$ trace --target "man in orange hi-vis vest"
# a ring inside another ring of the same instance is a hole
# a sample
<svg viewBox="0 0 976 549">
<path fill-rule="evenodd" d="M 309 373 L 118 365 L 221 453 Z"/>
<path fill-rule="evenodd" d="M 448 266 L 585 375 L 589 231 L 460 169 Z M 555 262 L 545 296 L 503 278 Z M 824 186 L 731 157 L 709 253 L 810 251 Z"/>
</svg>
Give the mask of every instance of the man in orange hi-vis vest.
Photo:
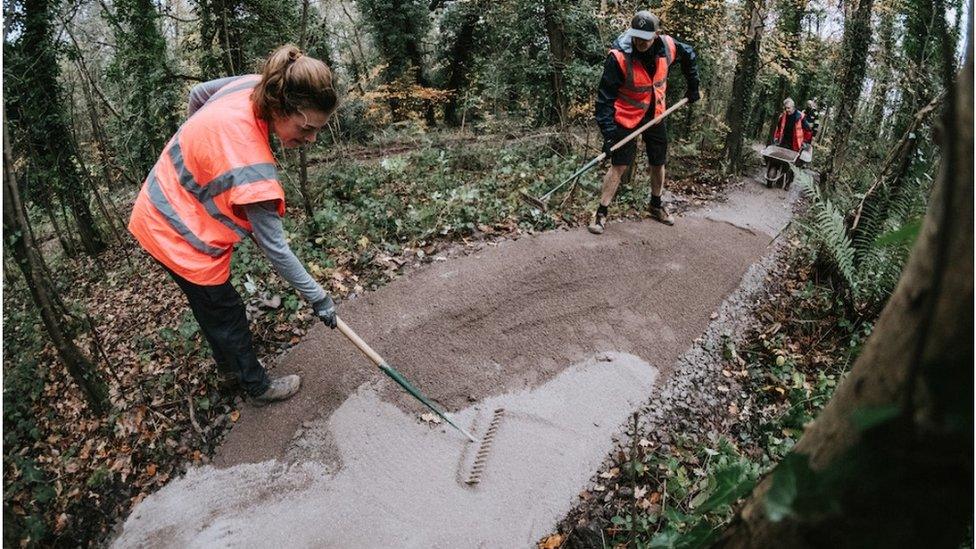
<svg viewBox="0 0 976 549">
<path fill-rule="evenodd" d="M 783 102 L 784 109 L 777 121 L 774 131 L 773 143 L 778 146 L 796 151 L 800 151 L 802 147 L 808 145 L 813 139 L 813 128 L 810 124 L 804 112 L 797 110 L 793 99 L 788 97 Z"/>
<path fill-rule="evenodd" d="M 231 255 L 235 244 L 245 237 L 253 237 L 278 272 L 309 302 L 315 315 L 331 328 L 336 328 L 336 304 L 291 252 L 285 237 L 281 219 L 285 212 L 284 193 L 279 181 L 269 138 L 275 134 L 284 148 L 298 147 L 313 141 L 338 105 L 330 69 L 320 61 L 303 55 L 297 47 L 288 45 L 278 48 L 265 62 L 262 74 L 226 78 L 197 85 L 190 93 L 189 118 L 171 139 L 150 172 L 136 200 L 128 228 L 143 248 L 166 269 L 186 296 L 191 309 L 212 350 L 218 369 L 229 385 L 239 385 L 257 406 L 292 397 L 301 385 L 297 374 L 271 379 L 256 356 L 242 298 L 230 282 Z"/>
<path fill-rule="evenodd" d="M 679 62 L 686 82 L 686 96 L 692 104 L 700 98 L 696 55 L 692 48 L 660 32 L 661 24 L 658 17 L 647 11 L 639 11 L 632 20 L 631 27 L 615 41 L 606 60 L 596 102 L 596 118 L 604 139 L 603 149 L 611 159 L 611 167 L 604 178 L 600 204 L 588 229 L 596 235 L 604 232 L 609 205 L 616 192 L 622 177 L 636 156 L 637 138 L 616 151 L 610 152 L 611 147 L 635 129 L 666 110 L 666 89 L 669 70 L 673 62 Z M 650 169 L 651 183 L 650 211 L 652 218 L 672 226 L 674 221 L 661 199 L 665 175 L 665 164 L 667 156 L 667 124 L 663 121 L 643 132 Z"/>
</svg>

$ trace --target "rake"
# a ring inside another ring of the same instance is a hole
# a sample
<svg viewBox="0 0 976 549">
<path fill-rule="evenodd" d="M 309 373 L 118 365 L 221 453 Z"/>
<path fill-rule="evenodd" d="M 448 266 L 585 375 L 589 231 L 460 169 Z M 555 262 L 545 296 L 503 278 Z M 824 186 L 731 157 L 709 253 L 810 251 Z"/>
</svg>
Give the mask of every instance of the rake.
<svg viewBox="0 0 976 549">
<path fill-rule="evenodd" d="M 521 199 L 530 205 L 539 209 L 544 212 L 548 211 L 548 201 L 553 194 L 568 183 L 577 179 L 583 174 L 598 164 L 608 156 L 607 153 L 603 152 L 539 198 L 534 197 L 530 195 L 523 190 L 519 191 Z M 659 116 L 653 119 L 636 129 L 623 139 L 612 146 L 610 152 L 614 152 L 628 143 L 650 127 L 655 125 L 665 118 L 670 114 L 687 103 L 689 99 L 683 98 L 666 110 Z"/>
</svg>

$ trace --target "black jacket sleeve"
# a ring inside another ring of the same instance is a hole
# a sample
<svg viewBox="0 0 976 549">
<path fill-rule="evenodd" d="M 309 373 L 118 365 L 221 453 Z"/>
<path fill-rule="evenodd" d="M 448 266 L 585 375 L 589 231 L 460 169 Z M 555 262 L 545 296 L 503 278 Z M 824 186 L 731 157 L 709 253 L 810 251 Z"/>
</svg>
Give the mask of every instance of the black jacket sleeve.
<svg viewBox="0 0 976 549">
<path fill-rule="evenodd" d="M 676 60 L 680 65 L 685 79 L 688 92 L 699 92 L 700 80 L 697 63 L 697 55 L 690 45 L 674 40 L 676 48 Z"/>
<path fill-rule="evenodd" d="M 624 80 L 624 76 L 613 54 L 609 54 L 606 59 L 603 74 L 597 91 L 596 106 L 595 112 L 596 120 L 601 132 L 605 138 L 615 137 L 618 127 L 615 121 L 615 109 L 614 104 L 617 98 L 618 91 Z"/>
</svg>

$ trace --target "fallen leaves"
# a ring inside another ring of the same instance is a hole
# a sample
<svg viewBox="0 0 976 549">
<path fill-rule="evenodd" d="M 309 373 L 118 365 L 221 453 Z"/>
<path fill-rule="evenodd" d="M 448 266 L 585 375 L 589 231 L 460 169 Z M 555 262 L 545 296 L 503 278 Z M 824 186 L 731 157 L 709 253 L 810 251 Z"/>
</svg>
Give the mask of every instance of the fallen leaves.
<svg viewBox="0 0 976 549">
<path fill-rule="evenodd" d="M 600 474 L 600 478 L 606 479 L 610 479 L 615 478 L 619 475 L 620 469 L 616 467 L 611 468 L 611 469 Z"/>
<path fill-rule="evenodd" d="M 563 544 L 566 538 L 563 534 L 557 534 L 553 534 L 539 541 L 537 545 L 538 549 L 559 549 Z"/>
<path fill-rule="evenodd" d="M 437 415 L 431 412 L 427 412 L 420 415 L 421 421 L 431 426 L 438 425 L 442 423 L 442 419 Z"/>
</svg>

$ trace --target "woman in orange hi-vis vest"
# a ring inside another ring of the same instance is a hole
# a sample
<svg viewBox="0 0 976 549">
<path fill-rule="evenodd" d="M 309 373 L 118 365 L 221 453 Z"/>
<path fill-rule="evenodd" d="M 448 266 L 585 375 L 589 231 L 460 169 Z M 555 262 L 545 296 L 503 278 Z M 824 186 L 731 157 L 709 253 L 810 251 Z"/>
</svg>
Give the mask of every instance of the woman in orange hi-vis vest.
<svg viewBox="0 0 976 549">
<path fill-rule="evenodd" d="M 264 64 L 262 74 L 226 78 L 197 85 L 190 93 L 189 118 L 169 141 L 138 194 L 128 227 L 142 247 L 167 270 L 186 296 L 224 379 L 246 391 L 255 406 L 286 399 L 298 392 L 301 380 L 296 374 L 271 380 L 254 352 L 243 300 L 230 282 L 231 255 L 235 244 L 245 237 L 252 236 L 279 273 L 310 303 L 316 316 L 333 329 L 336 325 L 335 303 L 291 251 L 285 239 L 281 218 L 285 214 L 284 193 L 278 179 L 270 138 L 273 133 L 286 149 L 312 143 L 338 105 L 329 67 L 321 61 L 303 55 L 297 47 L 288 44 L 275 50 Z"/>
<path fill-rule="evenodd" d="M 658 17 L 646 10 L 635 13 L 629 29 L 616 39 L 606 60 L 596 99 L 596 119 L 604 138 L 603 150 L 611 160 L 611 167 L 604 178 L 600 204 L 588 228 L 593 234 L 603 234 L 609 207 L 623 175 L 636 156 L 637 138 L 612 153 L 610 148 L 640 125 L 665 112 L 667 80 L 671 65 L 676 62 L 680 64 L 686 83 L 686 96 L 692 104 L 700 98 L 696 54 L 690 46 L 660 32 L 661 23 Z M 667 131 L 665 122 L 660 122 L 642 134 L 645 143 L 651 178 L 650 212 L 653 218 L 670 226 L 675 222 L 662 201 L 667 151 Z"/>
</svg>

